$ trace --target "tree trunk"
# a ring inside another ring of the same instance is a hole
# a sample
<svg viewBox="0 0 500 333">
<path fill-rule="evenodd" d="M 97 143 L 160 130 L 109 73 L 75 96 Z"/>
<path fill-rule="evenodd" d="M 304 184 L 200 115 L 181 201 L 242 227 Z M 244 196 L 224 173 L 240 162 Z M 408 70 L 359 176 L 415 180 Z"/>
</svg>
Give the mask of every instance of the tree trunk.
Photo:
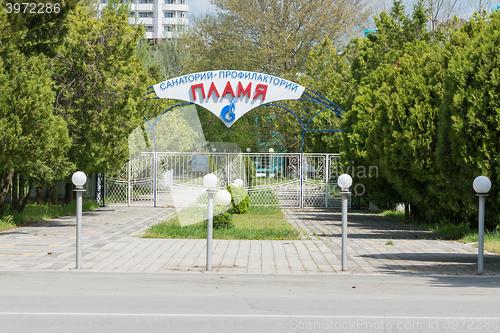
<svg viewBox="0 0 500 333">
<path fill-rule="evenodd" d="M 45 200 L 44 198 L 45 203 L 57 204 L 57 194 L 56 185 L 54 184 L 49 184 L 48 183 L 47 188 L 45 195 Z"/>
<path fill-rule="evenodd" d="M 17 211 L 17 209 L 19 201 L 19 174 L 15 171 L 12 179 L 11 198 L 11 211 Z"/>
<path fill-rule="evenodd" d="M 71 204 L 71 203 L 73 199 L 73 185 L 72 183 L 66 182 L 65 185 L 65 196 L 64 203 L 67 205 Z"/>
<path fill-rule="evenodd" d="M 404 206 L 405 204 L 405 220 L 408 220 L 410 217 L 410 205 L 409 201 L 405 201 Z"/>
<path fill-rule="evenodd" d="M 38 184 L 38 186 L 36 188 L 36 202 L 37 204 L 41 204 L 42 200 L 43 188 L 43 184 Z"/>
<path fill-rule="evenodd" d="M 26 178 L 24 175 L 19 174 L 19 189 L 17 203 L 16 208 L 15 210 L 19 212 L 20 212 L 20 207 L 22 204 L 22 202 L 24 199 L 25 194 Z"/>
<path fill-rule="evenodd" d="M 51 192 L 51 200 L 54 205 L 57 205 L 58 203 L 57 186 L 57 184 L 54 184 Z"/>
<path fill-rule="evenodd" d="M 23 212 L 26 206 L 29 201 L 30 197 L 34 187 L 34 182 L 30 182 L 29 184 L 29 188 L 27 194 L 23 197 L 19 207 L 18 208 L 18 212 L 21 213 Z"/>
<path fill-rule="evenodd" d="M 10 186 L 14 173 L 13 171 L 9 172 L 10 173 L 0 175 L 0 215 L 3 215 L 5 207 L 5 200 L 10 188 Z"/>
</svg>

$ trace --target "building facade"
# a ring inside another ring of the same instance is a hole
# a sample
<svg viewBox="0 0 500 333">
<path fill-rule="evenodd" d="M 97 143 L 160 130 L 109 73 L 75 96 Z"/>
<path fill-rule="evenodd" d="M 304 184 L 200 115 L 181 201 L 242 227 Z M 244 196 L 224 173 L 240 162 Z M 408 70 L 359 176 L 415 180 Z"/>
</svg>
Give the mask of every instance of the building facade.
<svg viewBox="0 0 500 333">
<path fill-rule="evenodd" d="M 143 24 L 146 29 L 146 38 L 154 40 L 175 37 L 175 33 L 184 29 L 189 23 L 187 18 L 187 14 L 189 7 L 186 0 L 127 0 L 130 5 L 130 20 Z M 105 6 L 108 0 L 99 0 L 99 12 Z"/>
</svg>

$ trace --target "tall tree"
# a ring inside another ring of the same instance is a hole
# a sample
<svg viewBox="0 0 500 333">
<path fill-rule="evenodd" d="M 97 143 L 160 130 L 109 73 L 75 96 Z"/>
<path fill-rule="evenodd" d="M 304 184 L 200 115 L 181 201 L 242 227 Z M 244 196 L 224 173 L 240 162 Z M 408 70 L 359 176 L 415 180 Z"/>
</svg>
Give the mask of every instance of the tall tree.
<svg viewBox="0 0 500 333">
<path fill-rule="evenodd" d="M 183 43 L 189 51 L 185 60 L 184 68 L 194 71 L 221 69 L 234 69 L 258 71 L 279 76 L 294 81 L 304 72 L 306 60 L 311 50 L 317 46 L 327 37 L 336 43 L 356 34 L 367 20 L 370 10 L 364 0 L 264 0 L 260 1 L 250 0 L 211 0 L 217 9 L 214 14 L 208 14 L 194 21 L 193 26 L 183 37 Z M 301 129 L 295 118 L 282 108 L 266 109 L 267 117 L 254 115 L 263 128 L 269 128 L 270 132 L 284 138 L 287 152 L 300 152 Z"/>
<path fill-rule="evenodd" d="M 334 43 L 330 39 L 325 39 L 318 47 L 312 50 L 307 60 L 305 73 L 299 78 L 299 82 L 303 85 L 325 97 L 344 111 L 350 109 L 355 96 L 355 86 L 351 74 L 350 62 L 352 59 L 349 49 L 345 46 L 343 47 Z M 336 153 L 340 152 L 342 138 L 341 133 L 336 132 L 311 132 L 305 134 L 304 151 L 309 152 L 325 152 Z M 336 130 L 341 128 L 340 121 L 344 113 L 339 110 L 336 112 L 329 110 L 322 110 L 325 108 L 320 104 L 312 103 L 305 106 L 309 109 L 307 114 L 311 117 L 321 111 L 312 121 L 308 129 L 315 129 L 319 130 L 328 129 L 334 129 Z"/>
<path fill-rule="evenodd" d="M 24 44 L 28 31 L 19 25 L 15 25 L 9 20 L 5 4 L 1 2 L 0 7 L 0 146 L 0 181 L 1 185 L 0 200 L 0 214 L 3 210 L 4 204 L 14 173 L 18 174 L 21 180 L 26 178 L 31 185 L 42 180 L 52 180 L 56 177 L 65 176 L 66 168 L 70 165 L 65 154 L 69 145 L 68 133 L 64 122 L 61 117 L 53 114 L 53 104 L 55 96 L 52 87 L 51 73 L 47 68 L 48 60 L 45 55 L 36 53 L 44 51 L 43 47 L 31 49 Z M 21 191 L 12 191 L 19 203 L 16 208 L 19 212 L 23 210 L 31 192 L 24 193 L 24 181 L 20 186 Z"/>
<path fill-rule="evenodd" d="M 310 50 L 327 37 L 336 41 L 355 35 L 358 30 L 367 20 L 369 13 L 368 8 L 362 0 L 265 0 L 261 1 L 249 0 L 211 0 L 217 9 L 216 14 L 209 14 L 194 21 L 193 27 L 185 37 L 190 56 L 187 60 L 188 68 L 206 70 L 223 68 L 257 70 L 270 74 L 283 75 L 293 80 L 301 71 Z"/>
<path fill-rule="evenodd" d="M 22 41 L 18 46 L 20 51 L 27 56 L 40 54 L 44 54 L 50 57 L 55 56 L 58 47 L 61 43 L 68 31 L 68 26 L 63 23 L 68 15 L 76 6 L 79 0 L 34 0 L 29 2 L 22 0 L 8 0 L 9 5 L 4 10 L 9 11 L 8 20 L 10 26 L 13 32 L 20 31 L 25 32 L 22 36 Z"/>
<path fill-rule="evenodd" d="M 476 213 L 477 201 L 471 188 L 474 178 L 480 175 L 488 176 L 492 180 L 491 200 L 487 200 L 486 225 L 492 227 L 500 222 L 499 196 L 500 166 L 500 121 L 500 84 L 499 77 L 500 57 L 497 50 L 500 43 L 498 32 L 500 28 L 500 13 L 494 11 L 488 19 L 478 14 L 459 31 L 453 37 L 447 48 L 451 52 L 444 88 L 444 98 L 440 111 L 438 160 L 440 168 L 448 183 L 447 192 L 458 202 L 463 203 L 457 213 L 465 220 L 476 224 Z"/>
<path fill-rule="evenodd" d="M 391 71 L 392 66 L 398 66 L 399 58 L 404 55 L 405 45 L 410 45 L 417 41 L 421 41 L 425 44 L 430 42 L 430 36 L 427 30 L 427 16 L 422 1 L 416 4 L 411 15 L 406 14 L 401 0 L 395 0 L 389 14 L 384 11 L 374 18 L 377 29 L 375 33 L 361 39 L 352 40 L 353 54 L 351 70 L 356 90 L 356 96 L 352 106 L 343 119 L 342 123 L 344 139 L 344 150 L 342 154 L 343 160 L 354 166 L 375 167 L 380 167 L 381 161 L 381 150 L 383 146 L 385 136 L 383 131 L 377 130 L 377 126 L 388 120 L 381 112 L 386 112 L 384 104 L 384 95 L 388 93 L 381 88 L 389 89 L 386 79 Z M 379 178 L 373 178 L 369 175 L 361 174 L 363 180 L 355 175 L 354 180 L 365 185 L 368 199 L 385 207 L 392 206 L 396 203 L 411 199 L 409 195 L 399 192 L 380 169 Z M 382 154 L 390 154 L 389 150 Z"/>
<path fill-rule="evenodd" d="M 116 11 L 114 6 L 104 8 L 100 18 L 92 17 L 88 7 L 77 6 L 76 10 L 68 17 L 69 33 L 59 53 L 52 63 L 57 94 L 55 102 L 56 109 L 64 118 L 67 124 L 71 140 L 71 147 L 68 153 L 70 160 L 75 163 L 76 168 L 88 173 L 97 173 L 118 168 L 128 157 L 128 135 L 142 123 L 142 117 L 145 113 L 143 97 L 146 88 L 153 83 L 135 53 L 137 44 L 144 33 L 144 28 L 130 25 L 128 21 L 128 10 Z"/>
<path fill-rule="evenodd" d="M 429 17 L 429 31 L 435 31 L 443 28 L 443 24 L 445 25 L 456 15 L 458 15 L 463 8 L 461 8 L 462 3 L 457 0 L 426 0 L 425 3 L 428 9 Z"/>
</svg>

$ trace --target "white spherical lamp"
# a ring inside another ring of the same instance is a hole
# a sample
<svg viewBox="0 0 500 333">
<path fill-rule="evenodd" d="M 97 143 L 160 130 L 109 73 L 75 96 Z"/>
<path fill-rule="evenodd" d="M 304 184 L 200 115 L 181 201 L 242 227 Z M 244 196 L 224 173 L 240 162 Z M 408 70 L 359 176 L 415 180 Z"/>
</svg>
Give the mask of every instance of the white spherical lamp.
<svg viewBox="0 0 500 333">
<path fill-rule="evenodd" d="M 231 186 L 235 187 L 239 187 L 238 184 L 237 184 L 234 182 L 230 184 Z"/>
<path fill-rule="evenodd" d="M 343 190 L 348 190 L 351 185 L 352 185 L 352 179 L 350 175 L 348 174 L 343 174 L 339 176 L 338 181 L 338 186 Z"/>
<path fill-rule="evenodd" d="M 274 153 L 274 149 L 273 148 L 269 148 L 269 153 Z"/>
<path fill-rule="evenodd" d="M 489 192 L 491 188 L 491 182 L 487 177 L 483 176 L 478 176 L 473 182 L 473 187 L 477 194 L 485 194 Z"/>
<path fill-rule="evenodd" d="M 78 188 L 81 188 L 86 183 L 87 179 L 87 178 L 86 174 L 80 171 L 78 171 L 73 174 L 72 179 L 73 184 Z"/>
<path fill-rule="evenodd" d="M 217 177 L 215 174 L 211 173 L 206 175 L 205 175 L 203 179 L 203 185 L 207 188 L 212 189 L 216 187 L 217 187 L 218 181 Z"/>
<path fill-rule="evenodd" d="M 243 180 L 239 179 L 235 179 L 234 182 L 236 184 L 240 187 L 243 187 L 244 185 L 244 184 Z"/>
<path fill-rule="evenodd" d="M 231 202 L 231 194 L 226 190 L 219 190 L 215 195 L 215 202 L 220 206 L 225 206 L 230 204 Z"/>
</svg>

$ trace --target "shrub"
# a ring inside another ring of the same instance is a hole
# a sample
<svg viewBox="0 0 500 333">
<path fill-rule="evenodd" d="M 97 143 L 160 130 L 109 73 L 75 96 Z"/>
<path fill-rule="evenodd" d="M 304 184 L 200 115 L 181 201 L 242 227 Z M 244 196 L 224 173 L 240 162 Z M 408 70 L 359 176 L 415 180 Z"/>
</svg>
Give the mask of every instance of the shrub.
<svg viewBox="0 0 500 333">
<path fill-rule="evenodd" d="M 233 209 L 233 213 L 238 214 L 242 214 L 247 212 L 248 211 L 249 203 L 250 200 L 248 194 L 246 190 L 242 188 L 230 185 L 226 188 L 231 194 L 231 198 L 232 196 L 231 202 Z"/>
<path fill-rule="evenodd" d="M 231 228 L 234 227 L 233 224 L 233 220 L 232 209 L 226 209 L 229 207 L 214 205 L 213 227 L 215 229 Z M 205 223 L 205 227 L 208 221 L 206 219 Z"/>
<path fill-rule="evenodd" d="M 5 215 L 7 216 L 0 217 L 0 231 L 6 230 L 12 228 L 13 228 L 16 226 L 12 215 Z"/>
</svg>

